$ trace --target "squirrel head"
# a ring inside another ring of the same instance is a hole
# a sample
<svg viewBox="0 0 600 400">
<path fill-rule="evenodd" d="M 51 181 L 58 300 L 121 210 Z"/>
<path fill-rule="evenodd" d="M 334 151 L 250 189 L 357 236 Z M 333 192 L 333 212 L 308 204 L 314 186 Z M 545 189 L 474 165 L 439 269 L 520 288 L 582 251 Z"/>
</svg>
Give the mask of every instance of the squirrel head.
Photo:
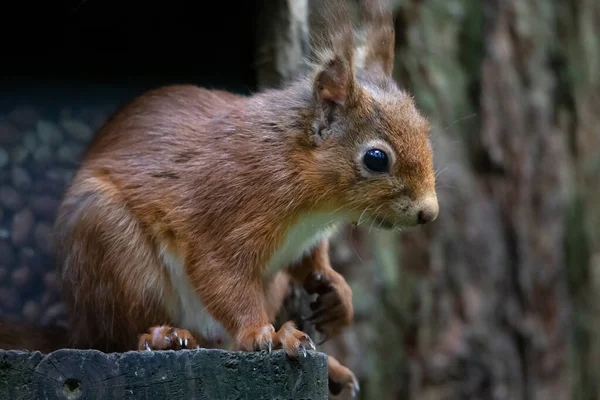
<svg viewBox="0 0 600 400">
<path fill-rule="evenodd" d="M 367 221 L 375 227 L 384 228 L 405 227 L 430 222 L 437 218 L 439 209 L 436 190 L 428 121 L 417 109 L 411 96 L 399 88 L 391 77 L 394 57 L 394 30 L 391 8 L 379 0 L 363 0 L 361 6 L 364 33 L 363 46 L 354 51 L 353 30 L 342 0 L 327 3 L 327 8 L 322 12 L 324 33 L 319 47 L 313 55 L 315 60 L 311 77 L 314 111 L 311 136 L 311 151 L 312 167 L 330 189 L 327 196 L 328 207 L 351 213 L 351 218 L 360 223 Z"/>
</svg>

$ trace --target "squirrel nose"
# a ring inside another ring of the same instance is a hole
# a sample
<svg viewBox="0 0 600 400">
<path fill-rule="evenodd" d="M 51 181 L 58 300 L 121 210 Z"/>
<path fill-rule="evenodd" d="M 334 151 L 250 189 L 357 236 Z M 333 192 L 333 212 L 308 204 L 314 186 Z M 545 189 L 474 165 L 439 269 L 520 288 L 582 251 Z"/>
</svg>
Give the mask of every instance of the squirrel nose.
<svg viewBox="0 0 600 400">
<path fill-rule="evenodd" d="M 433 198 L 427 199 L 424 203 L 421 209 L 417 215 L 417 220 L 418 224 L 425 224 L 433 221 L 437 218 L 439 211 L 439 206 L 436 198 L 434 196 Z"/>
</svg>

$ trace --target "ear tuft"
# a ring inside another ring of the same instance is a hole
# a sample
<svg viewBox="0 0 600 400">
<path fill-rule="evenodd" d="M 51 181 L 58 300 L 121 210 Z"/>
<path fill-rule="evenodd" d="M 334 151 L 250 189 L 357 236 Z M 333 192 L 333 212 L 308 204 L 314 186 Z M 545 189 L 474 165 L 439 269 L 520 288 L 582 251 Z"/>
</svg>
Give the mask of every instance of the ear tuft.
<svg viewBox="0 0 600 400">
<path fill-rule="evenodd" d="M 395 40 L 393 14 L 393 10 L 389 0 L 361 0 L 360 2 L 365 40 L 363 47 L 359 53 L 361 59 L 356 61 L 360 68 L 372 74 L 382 76 L 391 76 L 394 62 L 394 52 Z"/>
</svg>

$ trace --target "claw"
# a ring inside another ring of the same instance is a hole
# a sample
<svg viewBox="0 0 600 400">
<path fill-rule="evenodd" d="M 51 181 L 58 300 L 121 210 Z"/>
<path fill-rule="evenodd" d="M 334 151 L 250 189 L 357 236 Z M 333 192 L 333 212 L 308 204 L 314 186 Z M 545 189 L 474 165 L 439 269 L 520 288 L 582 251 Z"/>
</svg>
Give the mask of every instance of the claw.
<svg viewBox="0 0 600 400">
<path fill-rule="evenodd" d="M 334 318 L 329 316 L 332 315 L 332 310 L 328 310 L 324 308 L 321 307 L 313 312 L 308 319 L 308 322 L 315 323 L 324 322 L 321 320 L 332 319 Z"/>
<path fill-rule="evenodd" d="M 272 349 L 272 343 L 270 340 L 268 343 L 268 353 L 271 353 Z"/>
<path fill-rule="evenodd" d="M 308 341 L 308 343 L 310 347 L 311 350 L 316 350 L 316 347 L 314 343 L 310 337 L 307 337 Z"/>
<path fill-rule="evenodd" d="M 300 355 L 302 355 L 305 359 L 306 357 L 306 347 L 302 344 L 304 343 L 300 342 L 296 344 L 295 347 L 297 350 L 298 357 Z"/>
<path fill-rule="evenodd" d="M 151 351 L 151 347 L 150 349 L 149 345 L 147 341 L 144 342 L 146 352 L 147 351 Z"/>
<path fill-rule="evenodd" d="M 321 308 L 313 312 L 313 314 L 309 317 L 307 321 L 313 324 L 325 324 L 333 322 L 339 319 L 341 314 L 337 308 L 329 309 Z"/>
<path fill-rule="evenodd" d="M 196 349 L 200 349 L 200 346 L 198 345 L 197 344 Z"/>
<path fill-rule="evenodd" d="M 184 343 L 184 347 L 187 347 L 188 345 L 188 340 L 187 336 L 184 340 L 183 345 Z"/>
<path fill-rule="evenodd" d="M 313 343 L 314 345 L 316 341 L 316 345 L 321 345 L 321 341 L 319 340 L 323 337 L 323 333 L 318 330 L 317 331 L 317 336 L 314 341 Z M 315 349 L 316 351 L 316 348 Z"/>
<path fill-rule="evenodd" d="M 178 337 L 178 341 L 180 348 L 183 344 L 183 342 L 181 337 Z"/>
<path fill-rule="evenodd" d="M 323 280 L 323 276 L 319 273 L 309 277 L 305 283 L 305 288 L 307 292 L 311 294 L 315 293 L 319 294 L 323 294 L 331 291 L 332 287 L 331 283 L 327 281 Z"/>
<path fill-rule="evenodd" d="M 356 397 L 356 395 L 360 390 L 360 388 L 357 380 L 355 378 L 350 388 L 350 393 L 352 397 Z"/>
<path fill-rule="evenodd" d="M 325 332 L 323 339 L 319 342 L 316 344 L 320 346 L 322 345 L 327 341 L 330 339 L 330 335 L 326 333 Z"/>
</svg>

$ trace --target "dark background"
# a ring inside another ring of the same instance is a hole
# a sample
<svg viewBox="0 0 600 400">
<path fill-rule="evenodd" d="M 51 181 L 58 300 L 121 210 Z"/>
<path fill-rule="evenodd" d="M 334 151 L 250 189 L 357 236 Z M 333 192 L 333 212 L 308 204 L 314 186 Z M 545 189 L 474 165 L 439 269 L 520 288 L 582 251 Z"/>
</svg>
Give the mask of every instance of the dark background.
<svg viewBox="0 0 600 400">
<path fill-rule="evenodd" d="M 240 1 L 233 8 L 230 2 L 186 2 L 177 0 L 156 2 L 88 0 L 3 3 L 0 7 L 0 46 L 3 55 L 0 59 L 0 106 L 37 102 L 46 105 L 51 98 L 59 101 L 114 102 L 116 96 L 123 100 L 149 88 L 171 83 L 193 83 L 247 93 L 255 89 L 254 54 L 256 1 Z"/>
<path fill-rule="evenodd" d="M 78 0 L 74 1 L 46 1 L 0 2 L 0 317 L 23 319 L 38 323 L 62 323 L 66 312 L 60 301 L 49 235 L 57 206 L 91 134 L 120 106 L 144 91 L 164 85 L 189 83 L 248 94 L 256 90 L 255 53 L 257 36 L 257 1 L 242 1 L 233 7 L 227 2 L 187 2 L 176 0 L 156 3 L 135 1 Z M 75 128 L 64 128 L 70 122 Z"/>
</svg>

